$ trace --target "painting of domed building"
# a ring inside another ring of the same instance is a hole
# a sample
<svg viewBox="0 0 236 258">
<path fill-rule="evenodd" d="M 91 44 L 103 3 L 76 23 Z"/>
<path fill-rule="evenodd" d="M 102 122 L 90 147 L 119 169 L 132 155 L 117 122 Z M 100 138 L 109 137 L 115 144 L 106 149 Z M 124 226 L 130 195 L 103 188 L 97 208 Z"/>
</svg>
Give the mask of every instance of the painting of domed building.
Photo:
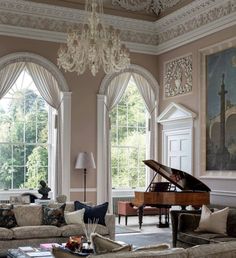
<svg viewBox="0 0 236 258">
<path fill-rule="evenodd" d="M 207 155 L 206 156 L 206 170 L 236 170 L 236 48 L 230 48 L 208 56 L 207 59 L 207 93 L 206 138 Z"/>
</svg>

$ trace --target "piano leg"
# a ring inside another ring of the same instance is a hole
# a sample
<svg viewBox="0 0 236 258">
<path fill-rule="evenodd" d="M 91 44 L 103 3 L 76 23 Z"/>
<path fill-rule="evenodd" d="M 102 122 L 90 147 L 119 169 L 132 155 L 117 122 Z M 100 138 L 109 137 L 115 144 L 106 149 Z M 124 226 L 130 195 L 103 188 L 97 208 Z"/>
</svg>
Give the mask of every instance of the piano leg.
<svg viewBox="0 0 236 258">
<path fill-rule="evenodd" d="M 143 211 L 144 205 L 142 205 L 138 207 L 138 211 L 139 225 L 139 229 L 141 229 L 143 220 Z"/>
</svg>

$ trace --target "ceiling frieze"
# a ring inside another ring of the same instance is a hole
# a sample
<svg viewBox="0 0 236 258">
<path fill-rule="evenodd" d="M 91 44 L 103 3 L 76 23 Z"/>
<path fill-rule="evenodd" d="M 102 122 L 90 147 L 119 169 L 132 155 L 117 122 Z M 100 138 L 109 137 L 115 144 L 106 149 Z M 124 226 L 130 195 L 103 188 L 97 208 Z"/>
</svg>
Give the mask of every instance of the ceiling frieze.
<svg viewBox="0 0 236 258">
<path fill-rule="evenodd" d="M 162 53 L 171 49 L 175 40 L 182 37 L 185 37 L 178 46 L 185 43 L 185 40 L 189 42 L 194 39 L 193 35 L 195 31 L 198 32 L 198 38 L 202 37 L 198 31 L 208 26 L 211 28 L 204 36 L 211 34 L 214 30 L 214 25 L 219 29 L 236 24 L 236 0 L 197 0 L 186 6 L 185 6 L 155 22 L 145 21 L 109 15 L 104 15 L 104 20 L 107 25 L 111 25 L 121 30 L 121 39 L 131 46 L 130 51 L 148 53 L 150 48 L 150 54 L 153 54 L 157 50 L 156 54 L 158 54 L 158 47 L 162 48 Z M 0 0 L 0 35 L 7 35 L 30 38 L 30 34 L 27 30 L 32 31 L 34 40 L 38 32 L 39 38 L 50 41 L 56 41 L 60 38 L 58 42 L 62 42 L 66 40 L 66 33 L 68 29 L 72 27 L 80 30 L 85 14 L 83 10 L 72 9 L 64 7 L 35 3 L 29 1 L 15 0 Z M 7 34 L 6 31 L 9 27 L 12 31 Z M 27 31 L 23 36 L 24 30 Z M 46 36 L 42 37 L 43 33 Z"/>
<path fill-rule="evenodd" d="M 236 0 L 225 1 L 207 0 L 200 0 L 202 1 L 197 1 L 189 8 L 185 7 L 180 10 L 176 11 L 175 14 L 171 14 L 169 17 L 165 17 L 156 23 L 157 31 L 159 28 L 158 37 L 158 43 L 160 44 L 182 35 L 189 32 L 193 31 L 232 14 L 236 15 Z"/>
</svg>

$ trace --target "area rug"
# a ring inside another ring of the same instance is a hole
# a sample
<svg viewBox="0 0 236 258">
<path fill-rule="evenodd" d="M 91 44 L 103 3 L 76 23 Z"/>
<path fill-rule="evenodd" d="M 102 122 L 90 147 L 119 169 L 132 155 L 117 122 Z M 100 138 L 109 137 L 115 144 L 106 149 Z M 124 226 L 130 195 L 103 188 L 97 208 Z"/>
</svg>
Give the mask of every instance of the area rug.
<svg viewBox="0 0 236 258">
<path fill-rule="evenodd" d="M 115 228 L 115 234 L 123 234 L 132 233 L 136 233 L 140 232 L 140 230 L 136 230 L 129 227 L 120 225 L 116 225 Z"/>
<path fill-rule="evenodd" d="M 156 244 L 167 243 L 169 243 L 171 246 L 172 240 L 172 236 L 171 232 L 163 232 L 159 233 L 146 233 L 148 234 L 137 233 L 116 235 L 116 240 L 124 242 L 128 244 L 132 244 L 134 247 L 138 247 Z"/>
</svg>

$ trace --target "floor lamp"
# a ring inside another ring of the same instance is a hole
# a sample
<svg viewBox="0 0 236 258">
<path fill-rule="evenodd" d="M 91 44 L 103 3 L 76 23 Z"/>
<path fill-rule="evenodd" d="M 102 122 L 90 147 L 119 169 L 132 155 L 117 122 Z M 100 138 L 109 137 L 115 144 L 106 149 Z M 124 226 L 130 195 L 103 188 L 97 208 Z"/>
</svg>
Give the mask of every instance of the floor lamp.
<svg viewBox="0 0 236 258">
<path fill-rule="evenodd" d="M 96 167 L 92 151 L 91 153 L 84 152 L 80 152 L 77 157 L 75 168 L 78 169 L 83 169 L 84 173 L 84 202 L 86 202 L 86 181 L 87 169 L 91 169 L 89 168 L 95 169 Z"/>
</svg>

